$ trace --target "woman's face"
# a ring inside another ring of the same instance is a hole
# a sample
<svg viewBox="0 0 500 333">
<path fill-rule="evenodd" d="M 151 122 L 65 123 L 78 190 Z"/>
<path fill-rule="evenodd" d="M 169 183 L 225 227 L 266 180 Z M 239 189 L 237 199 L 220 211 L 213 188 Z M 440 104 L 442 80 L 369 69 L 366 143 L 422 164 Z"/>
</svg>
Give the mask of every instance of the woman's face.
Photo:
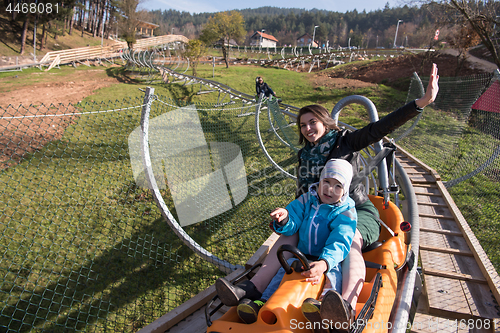
<svg viewBox="0 0 500 333">
<path fill-rule="evenodd" d="M 317 143 L 322 136 L 326 133 L 326 128 L 322 122 L 311 112 L 307 112 L 301 116 L 299 126 L 300 126 L 300 130 L 305 139 L 312 143 Z"/>
</svg>

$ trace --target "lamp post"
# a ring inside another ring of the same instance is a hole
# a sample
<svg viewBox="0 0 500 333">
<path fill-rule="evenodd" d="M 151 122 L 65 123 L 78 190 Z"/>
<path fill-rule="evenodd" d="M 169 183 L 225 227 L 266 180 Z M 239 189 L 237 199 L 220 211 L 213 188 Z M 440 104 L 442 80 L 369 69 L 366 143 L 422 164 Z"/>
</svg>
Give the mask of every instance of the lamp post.
<svg viewBox="0 0 500 333">
<path fill-rule="evenodd" d="M 400 21 L 401 22 L 403 22 L 403 20 L 398 20 L 397 25 L 395 36 L 394 41 L 393 47 L 396 48 L 396 43 L 397 35 Z"/>
<path fill-rule="evenodd" d="M 259 48 L 262 49 L 263 35 L 263 34 L 265 31 L 265 29 L 263 29 L 261 30 L 260 39 L 260 43 Z"/>
<path fill-rule="evenodd" d="M 312 43 L 311 44 L 315 42 L 315 32 L 316 28 L 320 27 L 318 26 L 314 26 L 313 35 L 312 39 Z"/>
</svg>

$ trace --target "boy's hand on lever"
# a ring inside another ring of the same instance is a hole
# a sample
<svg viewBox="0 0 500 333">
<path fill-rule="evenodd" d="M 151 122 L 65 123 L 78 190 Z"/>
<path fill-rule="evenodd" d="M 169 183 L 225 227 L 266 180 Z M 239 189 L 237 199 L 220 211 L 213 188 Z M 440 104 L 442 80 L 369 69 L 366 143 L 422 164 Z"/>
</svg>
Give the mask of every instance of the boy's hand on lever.
<svg viewBox="0 0 500 333">
<path fill-rule="evenodd" d="M 419 108 L 423 108 L 433 102 L 434 102 L 435 99 L 439 90 L 438 82 L 439 78 L 437 65 L 433 63 L 428 85 L 424 96 L 414 101 Z"/>
<path fill-rule="evenodd" d="M 328 268 L 326 261 L 322 260 L 318 260 L 320 261 L 315 261 L 311 263 L 310 264 L 310 270 L 308 271 L 304 271 L 300 274 L 305 277 L 306 277 L 305 282 L 311 282 L 313 286 L 314 285 L 320 283 L 320 279 L 323 274 L 325 273 Z"/>
</svg>

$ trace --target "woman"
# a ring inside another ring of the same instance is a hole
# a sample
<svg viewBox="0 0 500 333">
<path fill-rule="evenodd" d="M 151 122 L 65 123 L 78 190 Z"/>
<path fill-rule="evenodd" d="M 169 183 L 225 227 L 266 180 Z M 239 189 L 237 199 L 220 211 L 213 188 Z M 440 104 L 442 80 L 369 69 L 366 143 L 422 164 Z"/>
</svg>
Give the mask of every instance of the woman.
<svg viewBox="0 0 500 333">
<path fill-rule="evenodd" d="M 299 127 L 299 142 L 305 145 L 299 152 L 299 164 L 297 168 L 297 197 L 308 191 L 310 185 L 318 181 L 322 169 L 328 159 L 337 158 L 344 159 L 351 163 L 355 175 L 361 167 L 359 151 L 378 141 L 420 113 L 428 105 L 434 101 L 439 90 L 438 83 L 437 66 L 433 64 L 427 89 L 424 96 L 407 104 L 379 120 L 353 132 L 340 129 L 332 119 L 328 111 L 320 105 L 310 105 L 300 109 L 297 119 Z M 355 202 L 358 216 L 358 224 L 349 255 L 342 264 L 342 295 L 332 291 L 325 295 L 321 304 L 317 302 L 302 305 L 302 309 L 306 318 L 317 318 L 319 314 L 322 318 L 334 323 L 354 322 L 355 314 L 355 307 L 365 279 L 365 267 L 361 250 L 378 240 L 380 228 L 378 211 L 368 198 L 363 183 L 351 187 L 349 195 Z M 223 278 L 216 280 L 216 288 L 220 299 L 225 305 L 234 306 L 243 298 L 258 300 L 280 266 L 276 256 L 277 249 L 283 244 L 297 245 L 297 236 L 281 237 L 270 251 L 261 268 L 252 279 L 233 285 Z"/>
</svg>

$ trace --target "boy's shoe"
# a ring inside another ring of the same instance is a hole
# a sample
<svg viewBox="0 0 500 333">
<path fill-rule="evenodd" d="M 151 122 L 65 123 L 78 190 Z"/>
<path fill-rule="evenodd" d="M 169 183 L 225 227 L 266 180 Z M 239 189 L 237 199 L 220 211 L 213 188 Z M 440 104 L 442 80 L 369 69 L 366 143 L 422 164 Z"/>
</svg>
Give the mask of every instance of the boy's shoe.
<svg viewBox="0 0 500 333">
<path fill-rule="evenodd" d="M 351 329 L 351 325 L 354 323 L 356 314 L 355 311 L 348 302 L 347 303 L 337 291 L 329 290 L 325 295 L 322 301 L 320 310 L 321 318 L 326 320 L 333 325 L 337 332 L 349 332 Z"/>
<path fill-rule="evenodd" d="M 329 333 L 328 324 L 326 327 L 323 324 L 320 312 L 321 302 L 313 298 L 308 298 L 303 301 L 301 308 L 303 314 L 306 319 L 312 323 L 312 328 L 314 333 Z"/>
<path fill-rule="evenodd" d="M 244 298 L 248 298 L 252 300 L 260 299 L 262 295 L 255 286 L 250 280 L 246 280 L 242 281 L 235 285 L 231 283 L 224 278 L 217 279 L 215 284 L 217 293 L 222 303 L 227 306 L 234 306 L 238 305 L 240 300 Z"/>
<path fill-rule="evenodd" d="M 251 324 L 257 321 L 259 310 L 264 306 L 265 302 L 261 300 L 251 300 L 247 298 L 243 298 L 239 303 L 237 309 L 237 313 L 240 319 L 247 324 Z"/>
</svg>

